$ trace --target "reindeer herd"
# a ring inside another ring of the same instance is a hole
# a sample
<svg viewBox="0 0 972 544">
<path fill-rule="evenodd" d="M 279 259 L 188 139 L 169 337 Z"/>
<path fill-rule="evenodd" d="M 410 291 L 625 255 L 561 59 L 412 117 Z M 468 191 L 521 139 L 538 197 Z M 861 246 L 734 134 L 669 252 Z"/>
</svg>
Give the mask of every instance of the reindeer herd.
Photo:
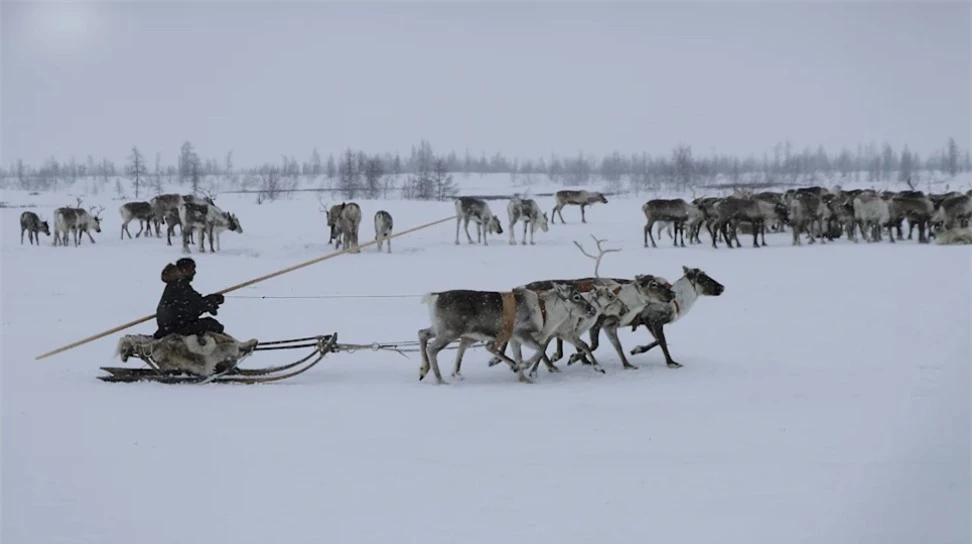
<svg viewBox="0 0 972 544">
<path fill-rule="evenodd" d="M 120 206 L 119 211 L 122 220 L 120 236 L 123 241 L 126 235 L 132 240 L 129 224 L 133 221 L 138 221 L 139 229 L 134 238 L 144 236 L 148 239 L 154 227 L 156 238 L 161 238 L 161 224 L 165 224 L 167 228 L 167 244 L 171 246 L 175 227 L 180 227 L 184 252 L 189 253 L 189 245 L 198 233 L 200 252 L 205 252 L 204 241 L 208 235 L 210 243 L 210 251 L 219 250 L 219 236 L 222 231 L 244 232 L 236 215 L 219 209 L 210 195 L 201 197 L 193 195 L 161 194 L 148 201 L 128 202 Z M 82 200 L 78 198 L 76 207 L 61 207 L 54 210 L 54 246 L 67 246 L 67 232 L 74 233 L 74 246 L 80 246 L 81 234 L 86 234 L 92 243 L 96 243 L 90 231 L 101 233 L 103 207 L 82 209 Z M 21 245 L 25 231 L 31 244 L 40 244 L 39 233 L 50 234 L 48 221 L 42 221 L 35 212 L 26 211 L 21 214 Z"/>
<path fill-rule="evenodd" d="M 739 189 L 729 196 L 648 200 L 641 206 L 646 222 L 643 228 L 644 247 L 657 247 L 656 239 L 666 227 L 674 245 L 684 247 L 686 231 L 691 244 L 701 244 L 700 232 L 704 226 L 715 249 L 721 241 L 729 247 L 742 247 L 738 234 L 752 234 L 754 247 L 766 246 L 765 231 L 778 232 L 790 228 L 793 245 L 801 245 L 805 236 L 809 244 L 846 237 L 850 241 L 882 242 L 885 230 L 891 243 L 903 239 L 903 224 L 907 220 L 909 241 L 917 227 L 919 244 L 938 236 L 939 243 L 972 243 L 969 221 L 972 214 L 972 192 L 928 193 L 916 190 L 892 191 L 826 189 L 818 186 L 754 193 Z M 120 207 L 121 238 L 133 239 L 128 224 L 138 220 L 139 229 L 134 238 L 149 237 L 154 226 L 155 238 L 161 238 L 161 225 L 165 223 L 167 244 L 171 245 L 176 226 L 181 230 L 183 252 L 189 253 L 189 245 L 198 235 L 198 251 L 205 252 L 204 241 L 208 236 L 210 251 L 218 251 L 221 231 L 243 232 L 238 217 L 217 207 L 212 196 L 161 194 L 146 202 L 127 202 Z M 549 217 L 533 199 L 516 196 L 508 201 L 506 226 L 510 245 L 516 245 L 515 225 L 523 222 L 522 245 L 534 245 L 536 231 L 547 232 L 558 216 L 564 224 L 562 209 L 569 205 L 580 206 L 582 224 L 586 222 L 586 207 L 608 201 L 603 192 L 564 190 L 554 194 L 555 204 Z M 460 244 L 460 228 L 464 230 L 468 242 L 488 245 L 489 235 L 504 235 L 504 226 L 483 198 L 459 197 L 454 200 L 456 219 L 455 245 Z M 85 233 L 93 244 L 92 231 L 100 233 L 103 208 L 82 208 L 80 198 L 76 207 L 61 207 L 54 211 L 54 245 L 68 246 L 68 233 L 72 233 L 76 247 Z M 321 203 L 329 232 L 329 244 L 357 253 L 362 213 L 359 203 L 349 202 L 327 206 Z M 391 252 L 391 239 L 395 222 L 387 210 L 378 210 L 374 215 L 374 229 L 379 251 Z M 27 210 L 21 216 L 21 243 L 26 232 L 30 244 L 39 243 L 39 233 L 52 234 L 49 223 Z M 469 231 L 470 222 L 475 224 L 477 235 L 475 242 Z"/>
<path fill-rule="evenodd" d="M 753 235 L 753 247 L 766 246 L 765 234 L 767 227 L 778 232 L 789 226 L 792 234 L 792 245 L 802 245 L 802 237 L 806 236 L 809 244 L 840 239 L 845 235 L 849 241 L 859 242 L 858 234 L 867 242 L 880 242 L 885 229 L 890 243 L 903 239 L 903 222 L 908 220 L 908 239 L 913 239 L 913 231 L 917 226 L 919 243 L 928 243 L 932 237 L 939 236 L 939 243 L 972 243 L 968 229 L 972 210 L 972 191 L 929 194 L 915 190 L 877 192 L 871 189 L 831 190 L 816 186 L 788 190 L 784 192 L 758 192 L 737 191 L 731 196 L 696 198 L 689 202 L 683 199 L 651 199 L 641 207 L 647 221 L 644 227 L 644 247 L 657 247 L 653 226 L 659 225 L 658 236 L 665 226 L 674 231 L 672 244 L 684 246 L 685 230 L 689 233 L 690 243 L 702 243 L 698 235 L 704 225 L 710 236 L 712 247 L 717 248 L 720 239 L 729 247 L 742 247 L 737 234 L 745 228 Z"/>
</svg>

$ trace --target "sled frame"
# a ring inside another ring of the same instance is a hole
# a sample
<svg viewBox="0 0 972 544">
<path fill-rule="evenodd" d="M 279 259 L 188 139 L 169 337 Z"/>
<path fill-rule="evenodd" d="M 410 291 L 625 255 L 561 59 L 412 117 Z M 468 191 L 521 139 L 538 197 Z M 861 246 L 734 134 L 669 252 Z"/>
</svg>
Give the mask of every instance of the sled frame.
<svg viewBox="0 0 972 544">
<path fill-rule="evenodd" d="M 251 384 L 274 382 L 294 377 L 305 372 L 316 365 L 329 353 L 336 351 L 337 343 L 337 332 L 327 335 L 258 343 L 254 349 L 238 358 L 231 367 L 210 376 L 200 376 L 181 371 L 162 371 L 157 363 L 148 356 L 132 355 L 146 363 L 149 368 L 100 367 L 109 374 L 97 377 L 102 381 L 112 383 L 152 382 L 166 384 L 191 384 L 224 383 Z M 252 369 L 239 368 L 240 361 L 257 351 L 264 351 L 313 348 L 306 356 L 292 363 L 271 367 Z"/>
</svg>

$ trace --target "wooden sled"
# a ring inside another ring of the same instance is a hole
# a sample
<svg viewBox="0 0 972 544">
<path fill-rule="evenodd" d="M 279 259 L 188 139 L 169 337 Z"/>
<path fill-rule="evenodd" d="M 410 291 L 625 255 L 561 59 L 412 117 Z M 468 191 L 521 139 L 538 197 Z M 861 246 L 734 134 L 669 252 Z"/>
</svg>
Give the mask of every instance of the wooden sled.
<svg viewBox="0 0 972 544">
<path fill-rule="evenodd" d="M 199 337 L 172 335 L 159 340 L 145 335 L 127 335 L 120 339 L 117 353 L 124 362 L 132 356 L 146 363 L 147 367 L 137 368 L 115 367 L 100 367 L 109 374 L 97 377 L 102 381 L 127 383 L 145 381 L 169 384 L 235 383 L 249 384 L 273 382 L 290 378 L 305 372 L 317 364 L 326 354 L 336 351 L 337 334 L 266 342 L 251 341 L 241 343 L 227 334 L 207 333 Z M 294 362 L 274 367 L 250 369 L 239 368 L 239 362 L 258 351 L 286 350 L 290 349 L 310 349 L 308 355 Z"/>
</svg>

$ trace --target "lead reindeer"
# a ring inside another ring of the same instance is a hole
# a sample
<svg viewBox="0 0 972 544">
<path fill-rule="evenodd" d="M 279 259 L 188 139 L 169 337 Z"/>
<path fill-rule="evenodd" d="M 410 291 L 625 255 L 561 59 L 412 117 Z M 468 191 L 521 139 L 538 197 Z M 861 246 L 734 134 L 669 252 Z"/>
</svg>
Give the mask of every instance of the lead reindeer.
<svg viewBox="0 0 972 544">
<path fill-rule="evenodd" d="M 328 225 L 330 229 L 330 236 L 329 243 L 335 240 L 335 249 L 343 244 L 343 248 L 353 248 L 351 252 L 358 253 L 359 228 L 362 216 L 360 206 L 353 202 L 342 202 L 342 204 L 333 206 L 325 211 Z"/>
<path fill-rule="evenodd" d="M 35 241 L 38 246 L 40 245 L 39 234 L 41 232 L 50 237 L 50 231 L 48 221 L 42 221 L 36 213 L 29 211 L 24 211 L 20 217 L 21 235 L 20 242 L 23 244 L 24 233 L 27 232 L 30 245 L 34 245 Z"/>
<path fill-rule="evenodd" d="M 128 224 L 134 220 L 138 220 L 140 228 L 134 238 L 139 238 L 144 231 L 147 238 L 151 233 L 153 222 L 156 228 L 156 235 L 160 237 L 159 225 L 156 221 L 155 210 L 150 202 L 128 202 L 119 207 L 119 213 L 122 219 L 121 234 L 121 239 L 124 239 L 126 233 L 131 240 L 132 236 L 128 228 Z"/>
<path fill-rule="evenodd" d="M 381 252 L 383 243 L 387 241 L 387 253 L 391 254 L 391 241 L 390 237 L 393 231 L 393 219 L 390 213 L 384 210 L 379 210 L 375 215 L 374 219 L 375 235 L 375 240 L 377 240 L 377 251 Z"/>
<path fill-rule="evenodd" d="M 430 327 L 417 331 L 422 359 L 419 379 L 423 380 L 431 368 L 439 385 L 444 383 L 437 361 L 438 353 L 452 342 L 459 341 L 454 374 L 458 376 L 463 353 L 475 341 L 487 342 L 486 349 L 510 365 L 521 382 L 533 383 L 523 372 L 543 356 L 543 347 L 550 337 L 567 322 L 581 316 L 594 316 L 598 312 L 577 290 L 568 286 L 555 285 L 552 290 L 542 294 L 523 289 L 515 289 L 509 292 L 457 290 L 426 294 L 421 301 L 429 307 Z M 537 350 L 529 361 L 512 360 L 497 349 L 499 345 L 512 340 Z"/>
<path fill-rule="evenodd" d="M 104 211 L 104 207 L 90 208 L 86 210 L 79 208 L 62 207 L 55 210 L 54 247 L 60 244 L 66 247 L 68 243 L 68 232 L 72 232 L 74 236 L 74 245 L 79 247 L 82 234 L 87 234 L 91 243 L 95 243 L 90 231 L 101 232 L 101 220 L 100 213 Z M 79 197 L 78 206 L 82 205 Z"/>
<path fill-rule="evenodd" d="M 454 202 L 456 211 L 456 232 L 455 245 L 459 245 L 459 234 L 460 224 L 463 224 L 465 233 L 470 244 L 474 243 L 468 230 L 469 222 L 474 221 L 477 227 L 477 242 L 481 242 L 488 247 L 488 234 L 502 235 L 503 231 L 499 220 L 491 211 L 488 205 L 484 200 L 473 197 L 457 197 Z"/>
<path fill-rule="evenodd" d="M 606 204 L 608 201 L 602 192 L 594 192 L 583 190 L 560 190 L 555 195 L 555 205 L 551 214 L 551 222 L 555 223 L 556 215 L 560 217 L 562 224 L 566 223 L 562 215 L 562 209 L 567 205 L 576 205 L 580 206 L 582 219 L 582 223 L 586 223 L 585 208 L 595 203 L 602 203 Z"/>
<path fill-rule="evenodd" d="M 673 284 L 672 289 L 675 294 L 674 300 L 667 304 L 648 304 L 631 324 L 633 332 L 641 325 L 645 325 L 654 338 L 654 343 L 636 347 L 629 352 L 634 355 L 646 352 L 657 346 L 661 347 L 666 361 L 666 365 L 670 368 L 678 368 L 684 366 L 672 359 L 664 333 L 664 327 L 681 319 L 688 313 L 700 297 L 709 296 L 720 296 L 725 290 L 723 285 L 709 276 L 701 269 L 683 266 L 683 276 Z"/>
<path fill-rule="evenodd" d="M 509 245 L 516 245 L 514 227 L 517 221 L 523 221 L 524 225 L 523 227 L 522 246 L 527 244 L 526 238 L 528 226 L 530 234 L 530 245 L 535 245 L 534 238 L 535 233 L 538 228 L 546 233 L 549 230 L 547 214 L 541 211 L 537 203 L 532 199 L 523 199 L 515 196 L 508 204 L 507 208 L 509 219 Z"/>
</svg>

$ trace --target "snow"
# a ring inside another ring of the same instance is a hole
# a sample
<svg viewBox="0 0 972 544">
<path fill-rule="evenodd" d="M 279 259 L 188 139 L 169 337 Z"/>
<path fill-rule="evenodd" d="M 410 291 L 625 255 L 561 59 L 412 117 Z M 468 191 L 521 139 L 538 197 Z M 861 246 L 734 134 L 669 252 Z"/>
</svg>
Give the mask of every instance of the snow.
<svg viewBox="0 0 972 544">
<path fill-rule="evenodd" d="M 534 385 L 519 384 L 505 365 L 489 368 L 484 350 L 467 351 L 462 381 L 450 379 L 454 350 L 439 355 L 449 386 L 418 381 L 419 355 L 368 351 L 330 355 L 318 366 L 293 380 L 254 386 L 180 386 L 101 383 L 98 366 L 121 366 L 111 355 L 120 334 L 154 331 L 152 321 L 39 362 L 35 355 L 152 313 L 162 289 L 158 275 L 164 265 L 182 256 L 177 241 L 119 239 L 118 201 L 104 195 L 85 197 L 85 205 L 105 205 L 104 231 L 78 248 L 20 245 L 18 219 L 23 204 L 49 219 L 54 207 L 74 202 L 71 196 L 4 191 L 2 215 L 3 543 L 342 542 L 543 542 L 816 543 L 969 542 L 969 470 L 970 252 L 967 246 L 833 243 L 792 248 L 788 233 L 767 235 L 767 248 L 713 249 L 707 244 L 675 249 L 665 234 L 658 250 L 642 248 L 642 197 L 614 197 L 589 209 L 585 226 L 574 206 L 532 246 L 508 246 L 506 235 L 491 238 L 489 246 L 456 244 L 452 221 L 394 240 L 392 255 L 367 248 L 229 294 L 217 318 L 238 338 L 278 339 L 332 333 L 349 343 L 413 341 L 429 317 L 418 297 L 427 291 L 460 288 L 502 290 L 537 279 L 591 275 L 594 262 L 581 256 L 571 240 L 592 248 L 591 233 L 622 251 L 604 256 L 602 275 L 624 276 L 650 272 L 676 281 L 683 265 L 701 268 L 727 287 L 722 297 L 704 298 L 666 334 L 680 369 L 667 369 L 659 349 L 630 358 L 641 369 L 625 372 L 606 338 L 598 352 L 607 375 L 561 362 L 562 374 L 541 372 Z M 323 216 L 312 193 L 257 206 L 252 195 L 222 194 L 216 202 L 239 217 L 245 233 L 222 233 L 220 254 L 197 254 L 197 290 L 208 293 L 330 252 Z M 398 231 L 454 214 L 451 202 L 357 201 L 363 209 L 362 242 L 373 237 L 372 217 L 379 208 L 392 213 Z M 237 298 L 233 296 L 416 295 L 410 298 Z M 292 351 L 248 358 L 245 367 L 290 361 Z M 649 339 L 643 330 L 620 332 L 626 351 Z M 489 205 L 506 222 L 505 200 Z M 549 211 L 552 197 L 537 199 Z"/>
</svg>

